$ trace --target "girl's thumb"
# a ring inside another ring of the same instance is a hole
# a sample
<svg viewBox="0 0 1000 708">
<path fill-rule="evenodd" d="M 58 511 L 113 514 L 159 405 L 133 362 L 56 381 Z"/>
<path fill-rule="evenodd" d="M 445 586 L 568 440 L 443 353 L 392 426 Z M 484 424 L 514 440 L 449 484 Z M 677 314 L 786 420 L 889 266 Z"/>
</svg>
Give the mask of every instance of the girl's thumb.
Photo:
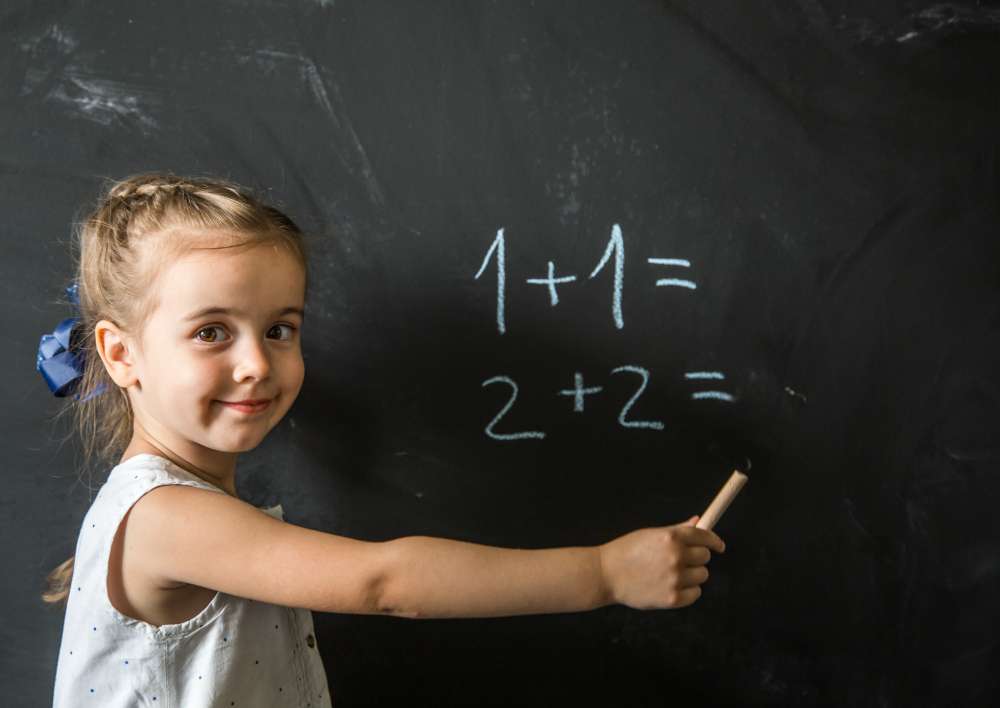
<svg viewBox="0 0 1000 708">
<path fill-rule="evenodd" d="M 684 523 L 687 525 L 692 525 L 696 524 L 698 519 L 700 518 L 699 515 L 694 515 Z"/>
</svg>

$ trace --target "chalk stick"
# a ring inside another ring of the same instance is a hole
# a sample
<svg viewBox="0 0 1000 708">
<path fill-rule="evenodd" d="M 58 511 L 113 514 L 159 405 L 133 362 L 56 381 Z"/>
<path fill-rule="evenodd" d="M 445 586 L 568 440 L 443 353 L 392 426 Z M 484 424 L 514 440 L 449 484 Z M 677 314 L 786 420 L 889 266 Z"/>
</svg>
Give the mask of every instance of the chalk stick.
<svg viewBox="0 0 1000 708">
<path fill-rule="evenodd" d="M 696 524 L 697 528 L 711 530 L 721 517 L 732 501 L 748 480 L 748 476 L 739 470 L 734 470 L 731 476 L 718 493 Z"/>
</svg>

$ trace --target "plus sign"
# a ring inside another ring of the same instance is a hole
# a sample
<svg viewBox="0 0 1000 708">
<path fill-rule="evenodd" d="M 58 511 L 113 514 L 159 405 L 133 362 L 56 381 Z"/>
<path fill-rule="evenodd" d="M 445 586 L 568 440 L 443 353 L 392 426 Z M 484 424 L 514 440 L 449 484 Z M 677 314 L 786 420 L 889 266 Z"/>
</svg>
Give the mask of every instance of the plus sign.
<svg viewBox="0 0 1000 708">
<path fill-rule="evenodd" d="M 554 278 L 554 262 L 548 261 L 548 278 L 530 278 L 526 280 L 530 284 L 541 284 L 548 285 L 550 294 L 551 303 L 552 307 L 559 303 L 555 285 L 559 283 L 571 282 L 576 280 L 576 276 L 568 276 L 560 278 Z"/>
<path fill-rule="evenodd" d="M 574 412 L 583 412 L 584 408 L 584 396 L 588 394 L 594 394 L 603 390 L 602 387 L 583 388 L 583 378 L 581 373 L 577 372 L 574 376 L 574 389 L 568 389 L 560 391 L 558 395 L 574 396 Z"/>
</svg>

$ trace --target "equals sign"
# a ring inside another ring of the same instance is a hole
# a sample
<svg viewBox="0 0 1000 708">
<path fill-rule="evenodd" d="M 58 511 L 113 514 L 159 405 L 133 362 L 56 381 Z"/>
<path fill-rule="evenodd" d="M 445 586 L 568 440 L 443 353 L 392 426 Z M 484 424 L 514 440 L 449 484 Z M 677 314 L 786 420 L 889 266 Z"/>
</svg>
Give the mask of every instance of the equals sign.
<svg viewBox="0 0 1000 708">
<path fill-rule="evenodd" d="M 712 398 L 732 402 L 736 399 L 731 394 L 721 391 L 709 390 L 696 392 L 691 394 L 691 398 L 696 400 L 699 399 Z M 685 379 L 715 379 L 722 380 L 726 377 L 720 372 L 713 372 L 702 371 L 698 372 L 685 372 Z"/>
<path fill-rule="evenodd" d="M 671 278 L 664 278 L 656 280 L 655 286 L 669 286 L 684 287 L 690 289 L 697 289 L 695 282 L 690 280 Z M 686 259 L 652 258 L 647 258 L 648 263 L 655 265 L 662 265 L 690 267 L 690 261 Z"/>
</svg>

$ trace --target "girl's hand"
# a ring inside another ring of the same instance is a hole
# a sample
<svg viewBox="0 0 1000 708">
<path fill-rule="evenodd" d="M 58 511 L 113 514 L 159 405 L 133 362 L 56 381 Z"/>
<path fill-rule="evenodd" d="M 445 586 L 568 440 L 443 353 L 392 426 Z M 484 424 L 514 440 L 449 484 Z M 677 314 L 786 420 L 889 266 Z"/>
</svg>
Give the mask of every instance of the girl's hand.
<svg viewBox="0 0 1000 708">
<path fill-rule="evenodd" d="M 641 610 L 654 609 L 679 608 L 693 604 L 702 595 L 700 586 L 710 576 L 705 565 L 711 557 L 710 548 L 722 553 L 726 549 L 722 539 L 712 531 L 694 527 L 699 517 L 694 515 L 686 522 L 666 527 L 641 529 L 621 536 L 599 546 L 604 581 L 613 602 Z"/>
</svg>

